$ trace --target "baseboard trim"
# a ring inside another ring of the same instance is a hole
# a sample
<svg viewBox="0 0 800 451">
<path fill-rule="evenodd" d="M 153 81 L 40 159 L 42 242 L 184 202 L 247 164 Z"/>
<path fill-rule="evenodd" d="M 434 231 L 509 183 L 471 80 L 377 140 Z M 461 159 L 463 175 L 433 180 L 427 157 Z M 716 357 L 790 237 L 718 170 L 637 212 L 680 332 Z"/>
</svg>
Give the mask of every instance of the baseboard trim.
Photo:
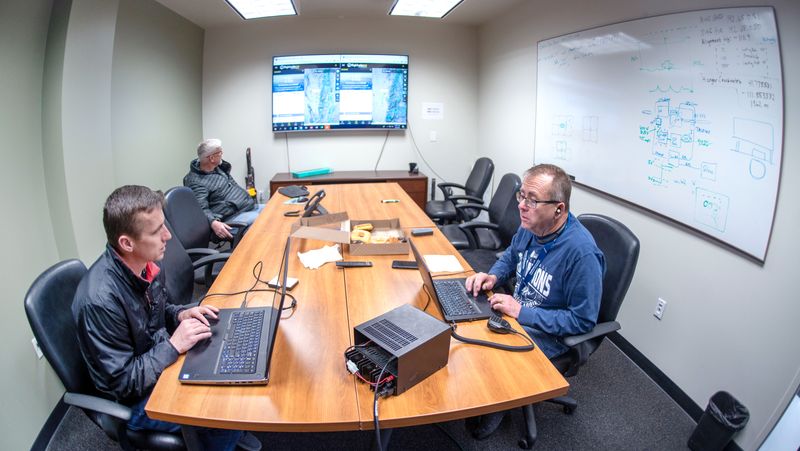
<svg viewBox="0 0 800 451">
<path fill-rule="evenodd" d="M 65 415 L 70 407 L 63 400 L 63 395 L 51 412 L 31 447 L 31 451 L 44 451 L 47 447 Z"/>
<path fill-rule="evenodd" d="M 676 384 L 643 354 L 639 351 L 628 341 L 617 332 L 614 332 L 606 336 L 642 370 L 696 422 L 698 423 L 705 409 L 696 403 Z M 734 440 L 731 440 L 723 451 L 743 451 Z"/>
</svg>

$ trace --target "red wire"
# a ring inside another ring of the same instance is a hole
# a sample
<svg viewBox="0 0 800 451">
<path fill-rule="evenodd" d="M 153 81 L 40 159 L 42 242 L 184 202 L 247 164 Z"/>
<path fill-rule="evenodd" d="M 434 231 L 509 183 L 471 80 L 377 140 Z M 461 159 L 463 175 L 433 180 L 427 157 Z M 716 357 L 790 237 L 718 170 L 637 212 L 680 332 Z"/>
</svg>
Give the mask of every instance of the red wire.
<svg viewBox="0 0 800 451">
<path fill-rule="evenodd" d="M 394 376 L 392 375 L 387 376 L 387 377 L 380 381 L 376 383 L 374 383 L 370 382 L 363 377 L 359 372 L 353 373 L 364 382 L 374 386 L 376 386 L 384 383 L 393 380 Z"/>
</svg>

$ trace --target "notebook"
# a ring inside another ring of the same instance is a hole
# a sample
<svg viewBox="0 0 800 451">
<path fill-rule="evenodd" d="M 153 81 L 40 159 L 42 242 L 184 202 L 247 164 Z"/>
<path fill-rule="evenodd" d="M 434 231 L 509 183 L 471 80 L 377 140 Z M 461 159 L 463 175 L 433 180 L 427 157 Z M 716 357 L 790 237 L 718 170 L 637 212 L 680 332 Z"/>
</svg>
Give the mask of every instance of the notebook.
<svg viewBox="0 0 800 451">
<path fill-rule="evenodd" d="M 211 337 L 197 344 L 187 352 L 183 366 L 178 377 L 180 382 L 190 384 L 259 384 L 264 385 L 268 383 L 271 358 L 273 351 L 281 313 L 287 292 L 282 288 L 280 294 L 273 297 L 273 305 L 269 307 L 226 309 L 220 309 L 217 321 L 211 320 Z M 287 237 L 282 264 L 283 273 L 282 287 L 286 287 L 289 248 L 292 239 Z"/>
<path fill-rule="evenodd" d="M 489 318 L 493 313 L 491 306 L 485 294 L 481 292 L 476 298 L 467 292 L 465 286 L 465 278 L 433 279 L 424 259 L 410 237 L 409 243 L 424 283 L 431 295 L 437 302 L 446 322 L 456 322 L 471 321 Z"/>
</svg>

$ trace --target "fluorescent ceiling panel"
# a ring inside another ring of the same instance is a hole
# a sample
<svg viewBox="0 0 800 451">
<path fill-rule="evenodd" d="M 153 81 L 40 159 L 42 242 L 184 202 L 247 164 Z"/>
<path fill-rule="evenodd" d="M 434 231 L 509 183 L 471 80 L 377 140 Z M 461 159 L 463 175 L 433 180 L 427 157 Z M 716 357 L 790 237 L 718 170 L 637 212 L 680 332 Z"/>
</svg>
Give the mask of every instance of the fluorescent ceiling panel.
<svg viewBox="0 0 800 451">
<path fill-rule="evenodd" d="M 258 18 L 279 16 L 296 15 L 296 10 L 292 0 L 225 0 L 243 19 L 254 19 Z"/>
<path fill-rule="evenodd" d="M 442 18 L 460 4 L 463 0 L 397 0 L 388 14 L 392 15 L 409 16 L 425 17 Z"/>
</svg>

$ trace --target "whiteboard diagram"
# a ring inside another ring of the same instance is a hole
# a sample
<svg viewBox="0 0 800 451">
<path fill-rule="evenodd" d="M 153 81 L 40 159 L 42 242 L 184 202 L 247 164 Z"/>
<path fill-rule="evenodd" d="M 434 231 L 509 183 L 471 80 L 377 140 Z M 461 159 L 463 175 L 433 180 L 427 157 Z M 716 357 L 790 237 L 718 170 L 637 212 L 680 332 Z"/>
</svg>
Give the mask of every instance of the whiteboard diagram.
<svg viewBox="0 0 800 451">
<path fill-rule="evenodd" d="M 766 253 L 773 220 L 781 167 L 783 124 L 783 99 L 779 45 L 773 8 L 757 7 L 697 11 L 653 17 L 606 26 L 541 41 L 538 45 L 536 130 L 534 162 L 560 165 L 580 182 L 671 218 L 763 261 Z"/>
</svg>

